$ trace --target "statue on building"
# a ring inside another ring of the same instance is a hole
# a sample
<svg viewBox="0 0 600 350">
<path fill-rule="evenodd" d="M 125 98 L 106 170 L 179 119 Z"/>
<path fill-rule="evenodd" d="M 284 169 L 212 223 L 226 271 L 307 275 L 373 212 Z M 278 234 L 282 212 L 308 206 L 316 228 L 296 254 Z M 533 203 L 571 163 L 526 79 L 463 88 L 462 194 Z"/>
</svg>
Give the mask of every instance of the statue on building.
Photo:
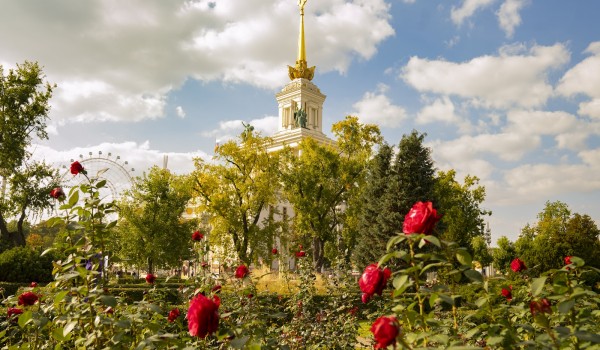
<svg viewBox="0 0 600 350">
<path fill-rule="evenodd" d="M 301 108 L 294 112 L 294 116 L 295 124 L 298 127 L 307 128 L 307 115 L 303 108 Z"/>
<path fill-rule="evenodd" d="M 242 133 L 242 139 L 244 139 L 244 140 L 254 131 L 254 127 L 249 123 L 247 124 L 242 121 L 243 127 L 244 125 L 244 130 Z"/>
</svg>

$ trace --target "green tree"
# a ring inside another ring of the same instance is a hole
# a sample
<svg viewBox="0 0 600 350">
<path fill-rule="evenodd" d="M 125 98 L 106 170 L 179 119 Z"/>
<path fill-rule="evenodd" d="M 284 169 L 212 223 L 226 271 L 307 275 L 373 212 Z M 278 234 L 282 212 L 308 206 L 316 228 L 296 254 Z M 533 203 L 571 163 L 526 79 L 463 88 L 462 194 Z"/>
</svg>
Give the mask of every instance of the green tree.
<svg viewBox="0 0 600 350">
<path fill-rule="evenodd" d="M 438 200 L 437 210 L 444 215 L 438 225 L 438 232 L 441 232 L 441 238 L 450 241 L 457 242 L 460 246 L 469 248 L 472 252 L 472 245 L 473 238 L 485 235 L 485 226 L 484 216 L 491 215 L 491 212 L 481 208 L 481 205 L 485 199 L 485 188 L 479 184 L 479 179 L 474 176 L 467 175 L 462 186 L 455 178 L 456 173 L 453 169 L 446 172 L 442 171 L 438 172 L 435 185 L 435 196 Z"/>
<path fill-rule="evenodd" d="M 359 202 L 362 208 L 358 215 L 357 234 L 357 243 L 353 251 L 352 260 L 360 269 L 377 260 L 385 250 L 388 239 L 398 231 L 398 228 L 387 225 L 379 219 L 386 214 L 383 213 L 385 203 L 381 200 L 388 194 L 389 180 L 391 175 L 392 167 L 393 147 L 385 143 L 380 146 L 378 152 L 368 165 L 365 184 L 361 193 Z"/>
<path fill-rule="evenodd" d="M 59 177 L 58 170 L 51 168 L 48 164 L 37 162 L 30 164 L 26 164 L 14 170 L 11 175 L 7 178 L 8 182 L 7 195 L 5 199 L 0 202 L 0 232 L 4 238 L 8 238 L 15 245 L 24 246 L 26 242 L 26 231 L 27 233 L 26 219 L 31 212 L 39 212 L 52 206 L 54 202 L 49 195 L 50 191 L 59 184 Z M 14 225 L 9 225 L 6 221 L 6 217 L 14 218 Z"/>
<path fill-rule="evenodd" d="M 23 212 L 27 213 L 30 208 L 36 210 L 49 206 L 48 202 L 40 203 L 37 199 L 27 199 L 34 193 L 45 188 L 51 178 L 49 167 L 44 167 L 38 163 L 26 164 L 30 155 L 27 149 L 34 135 L 41 139 L 47 139 L 46 121 L 50 107 L 49 100 L 52 95 L 53 86 L 43 81 L 45 77 L 40 66 L 36 63 L 26 62 L 18 64 L 16 69 L 10 69 L 6 75 L 0 64 L 0 177 L 2 181 L 0 187 L 0 239 L 19 245 L 25 245 L 25 239 L 22 229 Z M 15 231 L 9 231 L 7 223 L 14 215 L 20 223 Z M 28 185 L 24 182 L 33 182 L 41 181 L 40 187 L 35 184 Z M 33 192 L 18 192 L 19 189 L 33 190 Z M 33 176 L 24 180 L 23 176 Z M 34 207 L 39 203 L 42 207 Z"/>
<path fill-rule="evenodd" d="M 544 208 L 537 216 L 538 220 L 533 226 L 529 224 L 523 228 L 520 236 L 516 243 L 518 253 L 522 255 L 524 261 L 539 272 L 554 268 L 561 268 L 564 264 L 564 256 L 577 256 L 585 260 L 587 264 L 600 267 L 597 257 L 600 253 L 600 244 L 598 240 L 600 232 L 596 224 L 589 216 L 571 212 L 567 204 L 559 201 L 554 202 L 547 202 Z"/>
<path fill-rule="evenodd" d="M 484 237 L 480 236 L 477 236 L 472 238 L 471 245 L 473 252 L 473 259 L 481 264 L 481 267 L 484 268 L 490 265 L 493 261 L 493 257 L 490 249 Z"/>
<path fill-rule="evenodd" d="M 386 160 L 382 159 L 380 164 L 373 163 L 374 167 L 383 167 L 378 170 L 379 174 L 368 178 L 373 183 L 367 183 L 367 188 L 373 188 L 365 192 L 365 196 L 376 196 L 371 198 L 363 198 L 364 203 L 369 203 L 372 211 L 364 211 L 360 219 L 361 231 L 372 233 L 371 226 L 375 226 L 379 233 L 375 235 L 366 235 L 360 239 L 355 248 L 355 263 L 361 268 L 367 264 L 378 261 L 380 256 L 384 254 L 387 242 L 394 235 L 401 230 L 405 216 L 413 205 L 419 201 L 432 201 L 437 208 L 437 204 L 434 196 L 435 172 L 434 163 L 431 157 L 431 150 L 423 145 L 426 134 L 421 134 L 414 130 L 409 134 L 403 136 L 399 143 L 398 152 L 391 166 L 391 170 L 385 170 Z M 379 180 L 379 176 L 386 176 Z"/>
<path fill-rule="evenodd" d="M 313 265 L 318 271 L 324 266 L 326 244 L 330 247 L 330 251 L 339 250 L 339 228 L 344 226 L 346 217 L 345 208 L 358 191 L 364 180 L 366 165 L 372 154 L 372 146 L 381 142 L 380 131 L 376 125 L 358 123 L 358 117 L 348 116 L 344 120 L 333 125 L 332 130 L 336 138 L 336 145 L 321 145 L 311 138 L 303 139 L 297 150 L 289 149 L 284 154 L 281 167 L 281 176 L 285 198 L 290 202 L 294 210 L 294 227 L 298 236 L 310 241 L 312 250 Z"/>
<path fill-rule="evenodd" d="M 271 140 L 254 132 L 252 128 L 247 128 L 242 134 L 237 142 L 233 140 L 219 146 L 215 152 L 214 163 L 196 158 L 195 165 L 193 190 L 200 211 L 210 214 L 210 223 L 212 227 L 210 241 L 222 247 L 226 255 L 231 248 L 242 262 L 249 264 L 259 257 L 268 257 L 279 224 L 262 215 L 273 205 L 277 203 L 277 191 L 280 183 L 277 178 L 278 154 L 266 152 Z"/>
<path fill-rule="evenodd" d="M 517 257 L 517 253 L 514 244 L 505 236 L 503 236 L 498 239 L 496 243 L 498 247 L 493 250 L 492 256 L 495 269 L 503 273 L 505 273 L 509 271 L 511 261 Z"/>
<path fill-rule="evenodd" d="M 189 254 L 191 232 L 196 222 L 183 220 L 182 215 L 191 196 L 190 179 L 186 176 L 173 174 L 168 170 L 153 166 L 148 173 L 136 179 L 132 188 L 126 192 L 118 206 L 119 210 L 118 238 L 112 243 L 112 247 L 120 258 L 138 266 L 147 265 L 148 273 L 153 273 L 155 267 L 172 267 L 179 266 L 181 258 L 186 258 Z"/>
</svg>

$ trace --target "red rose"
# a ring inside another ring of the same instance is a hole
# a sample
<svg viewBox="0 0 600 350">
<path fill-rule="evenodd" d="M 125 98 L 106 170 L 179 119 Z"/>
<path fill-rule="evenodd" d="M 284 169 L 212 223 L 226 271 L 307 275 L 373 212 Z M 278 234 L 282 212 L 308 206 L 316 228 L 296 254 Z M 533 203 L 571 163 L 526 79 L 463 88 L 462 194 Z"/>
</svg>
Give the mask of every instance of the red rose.
<svg viewBox="0 0 600 350">
<path fill-rule="evenodd" d="M 512 300 L 512 294 L 511 290 L 506 288 L 502 288 L 501 293 L 501 295 L 507 299 L 508 301 Z"/>
<path fill-rule="evenodd" d="M 86 172 L 84 168 L 78 161 L 75 161 L 71 164 L 70 169 L 71 174 L 76 175 L 80 173 L 84 174 L 85 176 Z"/>
<path fill-rule="evenodd" d="M 25 292 L 19 296 L 18 301 L 18 305 L 33 305 L 38 301 L 39 297 L 35 293 L 31 292 Z"/>
<path fill-rule="evenodd" d="M 168 315 L 168 322 L 171 323 L 175 321 L 180 315 L 180 313 L 179 309 L 175 308 L 171 310 Z"/>
<path fill-rule="evenodd" d="M 516 273 L 520 272 L 527 269 L 527 268 L 524 262 L 518 258 L 516 258 L 511 262 L 510 266 L 512 270 Z"/>
<path fill-rule="evenodd" d="M 112 314 L 110 315 L 114 314 L 114 309 L 111 307 L 107 307 L 109 308 L 106 308 L 104 312 L 107 314 Z"/>
<path fill-rule="evenodd" d="M 220 307 L 221 301 L 222 300 L 218 297 L 220 296 L 214 295 L 213 298 L 214 303 L 218 306 L 216 307 Z"/>
<path fill-rule="evenodd" d="M 61 187 L 57 187 L 53 189 L 52 189 L 50 193 L 50 195 L 51 197 L 59 200 L 63 200 L 66 197 L 64 192 Z"/>
<path fill-rule="evenodd" d="M 529 307 L 530 305 L 530 310 L 532 314 L 534 316 L 538 313 L 548 313 L 548 314 L 552 313 L 551 304 L 549 300 L 545 298 L 544 298 L 539 301 L 531 301 Z"/>
<path fill-rule="evenodd" d="M 204 260 L 201 264 L 201 265 L 202 268 L 206 268 L 210 265 L 206 262 Z"/>
<path fill-rule="evenodd" d="M 30 287 L 32 288 L 36 288 L 38 286 L 37 282 L 34 282 L 34 281 L 30 283 Z"/>
<path fill-rule="evenodd" d="M 202 338 L 206 338 L 207 335 L 217 331 L 219 321 L 218 304 L 201 294 L 198 294 L 190 303 L 186 318 L 188 319 L 188 328 L 190 336 L 196 336 Z"/>
<path fill-rule="evenodd" d="M 373 334 L 376 342 L 375 349 L 382 349 L 387 347 L 396 343 L 396 337 L 399 335 L 400 331 L 398 322 L 396 318 L 392 316 L 382 316 L 377 319 L 371 326 L 371 331 Z"/>
<path fill-rule="evenodd" d="M 7 317 L 9 318 L 14 315 L 18 315 L 23 313 L 23 311 L 22 309 L 9 307 L 7 311 Z"/>
<path fill-rule="evenodd" d="M 277 248 L 273 248 L 272 251 L 271 251 L 273 255 L 277 255 L 278 253 L 278 252 Z"/>
<path fill-rule="evenodd" d="M 571 256 L 566 256 L 564 259 L 564 261 L 565 265 L 569 265 L 572 264 L 571 260 Z"/>
<path fill-rule="evenodd" d="M 242 264 L 236 269 L 235 276 L 236 278 L 241 279 L 245 278 L 249 273 L 249 270 L 247 266 Z"/>
<path fill-rule="evenodd" d="M 251 293 L 250 292 L 247 296 L 247 298 L 251 299 L 252 298 L 255 296 Z"/>
<path fill-rule="evenodd" d="M 211 291 L 215 293 L 216 293 L 220 292 L 222 287 L 220 286 L 222 285 L 215 285 L 212 289 Z"/>
<path fill-rule="evenodd" d="M 361 301 L 366 304 L 371 299 L 371 295 L 367 293 L 362 293 L 361 297 Z"/>
<path fill-rule="evenodd" d="M 391 276 L 391 270 L 387 268 L 382 269 L 376 264 L 371 264 L 365 268 L 364 272 L 359 280 L 359 284 L 360 288 L 363 293 L 362 299 L 364 303 L 366 298 L 367 302 L 372 296 L 372 295 L 377 294 L 381 296 L 382 292 L 386 285 L 388 280 Z M 368 296 L 363 295 L 365 294 Z"/>
<path fill-rule="evenodd" d="M 295 256 L 298 258 L 301 258 L 306 256 L 306 253 L 305 252 L 301 250 L 302 251 L 296 252 Z"/>
<path fill-rule="evenodd" d="M 156 280 L 156 276 L 152 274 L 147 274 L 145 278 L 145 279 L 148 284 L 154 284 L 155 280 Z"/>
<path fill-rule="evenodd" d="M 435 225 L 441 218 L 441 216 L 437 214 L 437 210 L 433 208 L 432 202 L 416 202 L 405 217 L 403 225 L 403 232 L 406 234 L 420 233 L 431 234 L 432 231 Z"/>
<path fill-rule="evenodd" d="M 199 231 L 195 231 L 192 235 L 192 240 L 195 241 L 199 241 L 203 239 L 204 237 L 204 235 Z"/>
</svg>

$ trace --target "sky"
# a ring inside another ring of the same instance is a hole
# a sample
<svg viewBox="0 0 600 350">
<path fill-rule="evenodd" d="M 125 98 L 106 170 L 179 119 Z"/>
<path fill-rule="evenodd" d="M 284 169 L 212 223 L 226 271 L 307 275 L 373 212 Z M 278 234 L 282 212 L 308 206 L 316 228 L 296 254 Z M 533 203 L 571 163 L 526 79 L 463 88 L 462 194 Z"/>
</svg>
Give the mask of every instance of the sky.
<svg viewBox="0 0 600 350">
<path fill-rule="evenodd" d="M 403 135 L 415 130 L 427 134 L 425 141 L 439 170 L 456 170 L 459 181 L 468 174 L 478 176 L 488 195 L 482 207 L 494 213 L 488 218 L 494 243 L 501 235 L 515 240 L 526 223 L 533 224 L 547 201 L 564 201 L 572 211 L 589 215 L 600 224 L 600 0 L 309 0 L 304 8 L 307 63 L 318 67 L 313 81 L 325 95 L 323 131 L 330 135 L 330 126 L 348 115 L 357 115 L 362 122 L 378 124 L 387 143 L 397 145 Z M 274 96 L 288 81 L 287 66 L 296 63 L 299 14 L 296 0 L 130 0 L 126 1 L 32 0 L 3 0 L 0 15 L 0 62 L 5 71 L 26 60 L 40 62 L 49 82 L 56 83 L 48 123 L 49 140 L 34 140 L 31 149 L 33 156 L 59 166 L 69 164 L 71 159 L 109 154 L 135 177 L 153 165 L 162 166 L 166 154 L 169 169 L 182 174 L 193 170 L 193 157 L 211 158 L 215 143 L 229 139 L 243 131 L 242 121 L 249 122 L 266 136 L 277 131 L 277 103 Z"/>
</svg>

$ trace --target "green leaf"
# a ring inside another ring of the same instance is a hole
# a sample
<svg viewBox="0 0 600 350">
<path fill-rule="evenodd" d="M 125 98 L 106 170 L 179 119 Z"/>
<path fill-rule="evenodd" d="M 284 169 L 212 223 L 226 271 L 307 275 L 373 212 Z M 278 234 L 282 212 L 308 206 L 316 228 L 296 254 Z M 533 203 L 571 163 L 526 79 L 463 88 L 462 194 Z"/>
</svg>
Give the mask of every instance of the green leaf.
<svg viewBox="0 0 600 350">
<path fill-rule="evenodd" d="M 44 256 L 45 255 L 51 251 L 55 250 L 53 249 L 55 248 L 49 248 L 45 250 L 40 254 L 40 256 Z"/>
<path fill-rule="evenodd" d="M 58 341 L 65 341 L 66 339 L 63 333 L 64 331 L 62 327 L 60 327 L 52 330 L 52 337 Z"/>
<path fill-rule="evenodd" d="M 408 280 L 409 276 L 407 275 L 401 275 L 395 278 L 394 277 L 393 284 L 394 288 L 399 289 L 403 287 Z"/>
<path fill-rule="evenodd" d="M 407 237 L 403 234 L 399 234 L 399 235 L 393 237 L 389 239 L 389 240 L 386 247 L 386 251 L 388 251 L 395 245 L 405 240 L 406 238 Z"/>
<path fill-rule="evenodd" d="M 488 301 L 486 297 L 481 297 L 475 301 L 475 303 L 480 309 L 488 303 Z"/>
<path fill-rule="evenodd" d="M 441 248 L 441 243 L 439 239 L 436 236 L 428 235 L 424 237 L 425 240 L 430 243 L 434 245 L 439 248 Z"/>
<path fill-rule="evenodd" d="M 471 267 L 472 265 L 472 260 L 471 255 L 467 252 L 469 251 L 464 250 L 460 249 L 462 250 L 457 250 L 456 255 L 456 257 L 459 263 L 465 266 Z"/>
<path fill-rule="evenodd" d="M 439 298 L 444 302 L 448 304 L 454 306 L 455 304 L 455 299 L 445 294 L 440 294 L 442 293 L 438 294 Z"/>
<path fill-rule="evenodd" d="M 64 338 L 65 336 L 66 338 L 75 327 L 77 324 L 77 322 L 75 321 L 70 321 L 65 327 L 63 331 Z"/>
<path fill-rule="evenodd" d="M 535 278 L 532 280 L 531 287 L 531 293 L 533 296 L 537 296 L 542 292 L 547 276 L 542 276 L 544 277 Z"/>
<path fill-rule="evenodd" d="M 61 302 L 65 297 L 68 293 L 68 291 L 61 291 L 57 293 L 54 298 L 54 304 L 57 304 Z"/>
<path fill-rule="evenodd" d="M 584 341 L 588 341 L 594 343 L 600 343 L 600 335 L 587 332 L 583 331 L 577 331 L 576 333 L 575 331 L 575 336 L 579 339 Z"/>
<path fill-rule="evenodd" d="M 18 325 L 22 328 L 23 328 L 29 323 L 32 321 L 32 312 L 28 310 L 19 316 L 18 321 Z"/>
<path fill-rule="evenodd" d="M 96 184 L 96 188 L 98 189 L 102 188 L 106 185 L 107 181 L 107 180 L 104 179 L 99 181 Z"/>
<path fill-rule="evenodd" d="M 74 207 L 72 206 L 76 205 L 79 200 L 79 191 L 76 191 L 72 193 L 72 194 L 69 198 L 68 203 L 69 207 Z"/>
<path fill-rule="evenodd" d="M 483 277 L 480 272 L 477 271 L 472 269 L 469 269 L 464 271 L 464 275 L 471 280 L 475 282 L 479 282 L 479 283 L 483 282 Z"/>
<path fill-rule="evenodd" d="M 574 299 L 570 299 L 568 300 L 559 302 L 557 306 L 558 311 L 561 313 L 565 314 L 569 312 L 573 307 L 575 305 L 575 301 Z"/>
</svg>

